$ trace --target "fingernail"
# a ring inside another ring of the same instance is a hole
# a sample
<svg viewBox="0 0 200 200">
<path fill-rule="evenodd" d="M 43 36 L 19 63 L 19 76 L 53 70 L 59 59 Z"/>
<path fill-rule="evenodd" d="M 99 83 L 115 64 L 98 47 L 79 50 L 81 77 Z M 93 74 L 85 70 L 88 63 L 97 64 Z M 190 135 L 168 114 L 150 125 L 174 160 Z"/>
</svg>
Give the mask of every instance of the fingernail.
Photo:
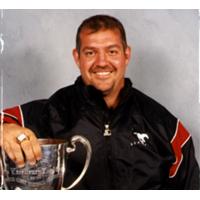
<svg viewBox="0 0 200 200">
<path fill-rule="evenodd" d="M 26 165 L 22 164 L 17 165 L 18 168 L 22 168 Z"/>
<path fill-rule="evenodd" d="M 41 160 L 42 157 L 40 156 L 36 158 L 38 162 L 40 160 Z"/>
<path fill-rule="evenodd" d="M 31 161 L 29 164 L 32 166 L 36 164 L 36 162 L 35 161 Z"/>
</svg>

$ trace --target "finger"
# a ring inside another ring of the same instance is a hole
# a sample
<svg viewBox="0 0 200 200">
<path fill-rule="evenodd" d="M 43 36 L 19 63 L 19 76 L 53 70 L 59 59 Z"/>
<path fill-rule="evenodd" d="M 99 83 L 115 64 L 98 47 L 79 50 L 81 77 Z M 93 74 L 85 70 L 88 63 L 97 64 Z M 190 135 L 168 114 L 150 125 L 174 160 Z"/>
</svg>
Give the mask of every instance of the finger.
<svg viewBox="0 0 200 200">
<path fill-rule="evenodd" d="M 38 141 L 39 140 L 32 139 L 31 141 L 32 147 L 33 153 L 34 151 L 35 158 L 36 160 L 40 160 L 42 156 L 41 146 L 40 145 Z"/>
<path fill-rule="evenodd" d="M 20 144 L 23 151 L 25 155 L 26 159 L 30 165 L 34 165 L 36 162 L 35 156 L 32 148 L 31 142 L 28 140 L 24 140 L 24 141 L 20 143 L 22 144 Z"/>
<path fill-rule="evenodd" d="M 4 150 L 10 159 L 14 161 L 15 159 L 16 161 L 16 159 L 11 147 L 10 147 L 9 143 L 5 141 L 3 144 L 3 146 Z"/>
<path fill-rule="evenodd" d="M 20 146 L 18 143 L 12 143 L 12 145 L 10 144 L 11 149 L 12 147 L 12 151 L 15 157 L 15 161 L 16 165 L 20 168 L 24 167 L 25 163 L 24 162 L 24 158 L 21 147 Z"/>
<path fill-rule="evenodd" d="M 34 154 L 36 160 L 40 160 L 42 156 L 41 146 L 40 145 L 37 138 L 36 137 L 30 130 L 29 132 L 28 130 L 27 135 L 29 138 L 30 143 L 32 147 L 32 150 Z"/>
</svg>

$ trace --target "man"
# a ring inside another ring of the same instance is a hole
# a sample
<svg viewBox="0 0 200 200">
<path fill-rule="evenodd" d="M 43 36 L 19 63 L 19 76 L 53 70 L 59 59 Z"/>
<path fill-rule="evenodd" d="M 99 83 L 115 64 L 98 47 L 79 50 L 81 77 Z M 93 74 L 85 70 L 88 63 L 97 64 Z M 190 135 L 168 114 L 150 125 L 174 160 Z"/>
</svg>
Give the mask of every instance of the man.
<svg viewBox="0 0 200 200">
<path fill-rule="evenodd" d="M 4 110 L 4 123 L 3 127 L 4 133 L 3 148 L 12 160 L 14 160 L 19 167 L 23 167 L 25 158 L 33 166 L 42 156 L 37 137 L 69 138 L 78 132 L 90 141 L 93 153 L 91 162 L 88 171 L 77 189 L 198 189 L 199 168 L 194 155 L 194 149 L 191 137 L 180 121 L 171 114 L 163 107 L 149 97 L 137 90 L 133 88 L 130 79 L 124 78 L 126 69 L 130 59 L 131 49 L 127 44 L 125 32 L 122 24 L 116 19 L 112 17 L 103 15 L 97 15 L 84 20 L 78 29 L 76 40 L 76 47 L 73 51 L 74 59 L 80 70 L 81 75 L 73 85 L 61 89 L 48 99 L 35 101 L 19 106 Z M 70 157 L 68 169 L 72 175 L 72 177 L 77 175 L 82 165 L 81 155 L 83 154 L 81 147 Z"/>
</svg>

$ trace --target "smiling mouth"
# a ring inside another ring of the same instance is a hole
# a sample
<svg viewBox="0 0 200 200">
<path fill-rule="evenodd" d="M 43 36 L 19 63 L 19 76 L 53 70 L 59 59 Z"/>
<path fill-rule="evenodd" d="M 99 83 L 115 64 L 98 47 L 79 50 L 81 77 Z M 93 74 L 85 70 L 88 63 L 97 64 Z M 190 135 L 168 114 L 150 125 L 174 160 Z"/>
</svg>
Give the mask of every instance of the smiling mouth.
<svg viewBox="0 0 200 200">
<path fill-rule="evenodd" d="M 112 71 L 97 71 L 99 72 L 94 72 L 95 77 L 99 79 L 104 80 L 110 78 L 110 77 L 112 73 Z"/>
<path fill-rule="evenodd" d="M 93 73 L 94 76 L 99 79 L 106 79 L 110 78 L 110 77 L 113 73 L 114 71 L 113 67 L 108 66 L 100 67 L 102 66 L 98 66 L 93 68 L 92 68 L 90 72 Z"/>
<path fill-rule="evenodd" d="M 95 74 L 99 76 L 107 76 L 111 74 L 113 72 L 96 72 Z"/>
</svg>

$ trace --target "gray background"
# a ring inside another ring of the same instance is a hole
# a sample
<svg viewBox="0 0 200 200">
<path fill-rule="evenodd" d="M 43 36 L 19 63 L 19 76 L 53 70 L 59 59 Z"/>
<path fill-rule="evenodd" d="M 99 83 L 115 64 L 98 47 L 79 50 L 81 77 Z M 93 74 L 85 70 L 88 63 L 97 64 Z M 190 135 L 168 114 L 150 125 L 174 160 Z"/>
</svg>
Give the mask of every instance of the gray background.
<svg viewBox="0 0 200 200">
<path fill-rule="evenodd" d="M 199 131 L 200 123 L 200 105 L 198 101 L 198 33 L 199 29 L 198 18 L 198 10 L 4 10 L 4 15 L 1 21 L 0 33 L 3 33 L 5 42 L 5 49 L 2 56 L 0 54 L 0 66 L 4 72 L 4 107 L 9 107 L 17 104 L 21 104 L 34 99 L 47 98 L 58 89 L 67 85 L 72 84 L 79 74 L 78 68 L 76 67 L 72 57 L 72 50 L 75 45 L 75 36 L 78 25 L 87 17 L 96 14 L 109 14 L 117 17 L 124 24 L 127 34 L 128 42 L 132 48 L 132 60 L 129 65 L 127 76 L 131 78 L 135 87 L 152 97 L 163 105 L 182 121 L 192 135 L 196 150 L 197 157 L 199 162 L 199 141 L 200 135 Z"/>
</svg>

